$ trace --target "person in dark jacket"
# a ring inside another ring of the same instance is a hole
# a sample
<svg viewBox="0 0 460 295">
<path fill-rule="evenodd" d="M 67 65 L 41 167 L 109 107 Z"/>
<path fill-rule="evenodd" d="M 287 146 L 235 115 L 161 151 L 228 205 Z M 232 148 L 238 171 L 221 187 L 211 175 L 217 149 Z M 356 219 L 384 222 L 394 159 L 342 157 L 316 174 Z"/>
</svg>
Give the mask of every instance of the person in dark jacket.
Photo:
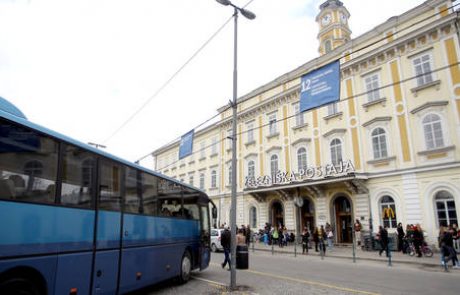
<svg viewBox="0 0 460 295">
<path fill-rule="evenodd" d="M 453 240 L 452 231 L 450 230 L 446 230 L 440 239 L 441 243 L 441 255 L 443 255 L 444 259 L 443 258 L 442 263 L 447 264 L 451 260 L 452 260 L 453 268 L 460 268 L 457 255 L 455 250 L 454 249 L 453 244 Z"/>
<path fill-rule="evenodd" d="M 405 233 L 403 228 L 402 223 L 399 223 L 397 227 L 398 243 L 398 251 L 400 252 L 404 250 L 403 248 L 404 240 Z"/>
<path fill-rule="evenodd" d="M 305 227 L 302 234 L 302 254 L 308 253 L 308 244 L 310 236 L 310 234 L 307 227 Z"/>
<path fill-rule="evenodd" d="M 225 258 L 223 263 L 221 264 L 222 268 L 225 268 L 226 264 L 228 263 L 229 268 L 227 269 L 230 270 L 231 266 L 230 254 L 231 244 L 231 233 L 228 226 L 225 226 L 224 230 L 221 235 L 221 244 L 224 250 L 224 252 Z"/>
<path fill-rule="evenodd" d="M 314 230 L 313 235 L 313 240 L 315 244 L 315 252 L 318 252 L 319 236 L 319 230 L 317 226 Z"/>
<path fill-rule="evenodd" d="M 379 255 L 381 256 L 383 251 L 387 252 L 386 253 L 387 258 L 389 255 L 388 242 L 389 244 L 388 234 L 387 230 L 384 227 L 380 226 L 379 227 L 379 235 L 381 246 L 381 250 L 379 251 Z"/>
<path fill-rule="evenodd" d="M 414 246 L 417 254 L 417 257 L 422 257 L 421 248 L 422 245 L 424 241 L 423 232 L 419 224 L 417 224 L 414 228 L 413 235 L 412 233 Z"/>
</svg>

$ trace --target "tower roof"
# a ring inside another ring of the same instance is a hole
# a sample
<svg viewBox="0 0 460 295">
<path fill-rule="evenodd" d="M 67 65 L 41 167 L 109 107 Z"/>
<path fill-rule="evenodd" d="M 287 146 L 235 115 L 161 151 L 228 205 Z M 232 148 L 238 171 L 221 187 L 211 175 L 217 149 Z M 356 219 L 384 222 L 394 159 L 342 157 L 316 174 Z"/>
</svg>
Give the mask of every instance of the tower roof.
<svg viewBox="0 0 460 295">
<path fill-rule="evenodd" d="M 319 6 L 320 10 L 322 10 L 329 7 L 332 8 L 339 7 L 343 6 L 343 3 L 341 1 L 337 0 L 328 0 Z"/>
</svg>

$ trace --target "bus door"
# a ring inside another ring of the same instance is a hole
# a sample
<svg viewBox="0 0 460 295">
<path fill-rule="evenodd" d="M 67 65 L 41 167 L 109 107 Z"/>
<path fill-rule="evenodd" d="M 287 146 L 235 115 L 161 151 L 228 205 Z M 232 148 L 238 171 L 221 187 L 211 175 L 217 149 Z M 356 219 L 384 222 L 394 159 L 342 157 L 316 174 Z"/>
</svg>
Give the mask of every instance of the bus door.
<svg viewBox="0 0 460 295">
<path fill-rule="evenodd" d="M 93 271 L 93 275 L 92 294 L 115 294 L 117 291 L 120 254 L 120 235 L 121 221 L 122 171 L 121 166 L 113 163 L 109 161 L 101 160 L 99 167 L 99 191 L 97 209 L 96 248 Z"/>
<path fill-rule="evenodd" d="M 199 206 L 200 210 L 200 229 L 201 227 L 200 234 L 200 247 L 199 251 L 200 261 L 200 271 L 208 267 L 210 260 L 210 228 L 209 209 L 207 204 Z"/>
</svg>

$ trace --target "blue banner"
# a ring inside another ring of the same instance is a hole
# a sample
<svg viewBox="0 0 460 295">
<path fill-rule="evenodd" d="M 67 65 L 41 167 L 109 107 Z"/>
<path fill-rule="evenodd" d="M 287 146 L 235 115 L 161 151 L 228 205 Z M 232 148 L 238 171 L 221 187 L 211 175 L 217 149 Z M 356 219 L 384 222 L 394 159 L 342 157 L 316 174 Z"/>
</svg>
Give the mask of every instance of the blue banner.
<svg viewBox="0 0 460 295">
<path fill-rule="evenodd" d="M 302 76 L 301 81 L 300 108 L 300 112 L 302 112 L 327 104 L 339 101 L 340 97 L 340 62 L 337 60 Z"/>
<path fill-rule="evenodd" d="M 181 138 L 179 150 L 179 159 L 181 159 L 188 156 L 192 154 L 193 144 L 194 130 L 191 130 L 191 131 L 182 136 Z"/>
</svg>

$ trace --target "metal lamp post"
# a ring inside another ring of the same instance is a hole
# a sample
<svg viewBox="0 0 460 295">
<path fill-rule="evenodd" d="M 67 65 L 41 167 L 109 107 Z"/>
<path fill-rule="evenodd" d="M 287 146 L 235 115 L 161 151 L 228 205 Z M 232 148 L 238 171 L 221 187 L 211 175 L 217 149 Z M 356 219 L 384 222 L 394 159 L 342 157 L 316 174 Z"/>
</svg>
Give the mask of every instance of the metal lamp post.
<svg viewBox="0 0 460 295">
<path fill-rule="evenodd" d="M 236 287 L 236 231 L 237 227 L 236 222 L 236 206 L 237 184 L 237 179 L 236 174 L 237 168 L 236 147 L 237 111 L 237 21 L 239 11 L 246 18 L 251 20 L 255 18 L 255 14 L 243 8 L 238 7 L 228 0 L 215 0 L 225 6 L 232 6 L 234 9 L 234 57 L 233 80 L 233 98 L 231 105 L 233 110 L 232 139 L 232 171 L 231 204 L 231 218 L 230 222 L 231 230 L 231 274 L 230 287 L 233 291 Z"/>
</svg>

